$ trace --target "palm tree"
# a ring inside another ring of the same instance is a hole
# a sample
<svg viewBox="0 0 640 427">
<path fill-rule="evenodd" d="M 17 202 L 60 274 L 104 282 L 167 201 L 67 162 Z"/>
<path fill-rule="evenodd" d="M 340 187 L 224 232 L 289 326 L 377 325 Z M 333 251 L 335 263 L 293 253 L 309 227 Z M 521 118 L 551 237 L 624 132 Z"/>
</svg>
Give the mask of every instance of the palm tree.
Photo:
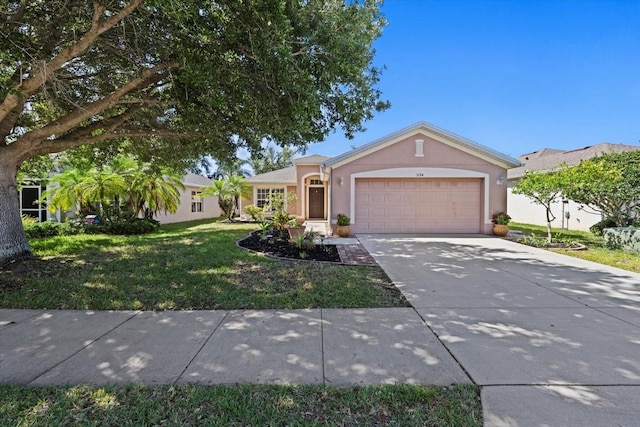
<svg viewBox="0 0 640 427">
<path fill-rule="evenodd" d="M 252 187 L 246 182 L 244 176 L 234 175 L 230 175 L 226 180 L 227 185 L 229 193 L 233 199 L 233 211 L 232 215 L 235 216 L 236 211 L 239 209 L 239 202 L 240 198 L 247 198 L 251 196 Z"/>
<path fill-rule="evenodd" d="M 43 194 L 43 200 L 47 201 L 49 211 L 53 213 L 58 209 L 66 212 L 79 206 L 79 214 L 85 215 L 96 209 L 84 195 L 82 183 L 86 180 L 91 172 L 87 169 L 74 168 L 65 170 L 51 179 L 50 183 L 58 185 L 49 186 Z"/>
<path fill-rule="evenodd" d="M 295 149 L 287 146 L 283 147 L 281 151 L 277 151 L 274 146 L 268 146 L 263 152 L 251 158 L 249 162 L 256 175 L 288 167 L 293 165 L 293 157 L 298 151 Z"/>
<path fill-rule="evenodd" d="M 234 198 L 230 190 L 226 179 L 219 180 L 212 180 L 212 184 L 204 189 L 201 195 L 204 197 L 218 197 L 218 203 L 225 216 L 229 221 L 233 217 L 234 207 Z"/>
<path fill-rule="evenodd" d="M 81 195 L 86 200 L 92 203 L 102 217 L 106 219 L 116 219 L 119 215 L 119 198 L 127 191 L 127 183 L 122 175 L 113 171 L 110 167 L 106 167 L 100 170 L 93 169 L 79 185 Z M 113 206 L 113 210 L 110 212 L 109 208 Z"/>
<path fill-rule="evenodd" d="M 136 217 L 143 213 L 146 218 L 151 218 L 160 211 L 175 213 L 180 205 L 180 194 L 179 190 L 184 190 L 184 186 L 181 181 L 182 177 L 176 173 L 168 171 L 161 171 L 155 172 L 150 170 L 148 167 L 139 168 L 129 185 L 127 204 L 131 213 Z"/>
<path fill-rule="evenodd" d="M 213 175 L 213 179 L 221 179 L 230 177 L 236 175 L 245 177 L 247 176 L 251 176 L 251 171 L 244 166 L 250 165 L 250 161 L 245 159 L 235 158 L 236 159 L 225 161 L 220 161 L 216 171 Z"/>
</svg>

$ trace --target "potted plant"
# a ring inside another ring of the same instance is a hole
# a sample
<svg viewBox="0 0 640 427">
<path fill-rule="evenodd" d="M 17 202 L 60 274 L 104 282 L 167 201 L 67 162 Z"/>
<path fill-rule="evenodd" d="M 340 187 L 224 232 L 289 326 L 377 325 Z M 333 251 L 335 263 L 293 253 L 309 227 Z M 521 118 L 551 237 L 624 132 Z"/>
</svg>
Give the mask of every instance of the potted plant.
<svg viewBox="0 0 640 427">
<path fill-rule="evenodd" d="M 493 214 L 492 219 L 492 223 L 494 224 L 493 229 L 493 234 L 497 236 L 503 237 L 507 235 L 509 231 L 508 224 L 510 222 L 511 218 L 506 212 L 500 211 Z"/>
<path fill-rule="evenodd" d="M 306 227 L 296 219 L 292 219 L 294 220 L 291 220 L 287 229 L 289 233 L 291 241 L 292 240 L 294 240 L 296 236 L 303 234 L 304 234 Z"/>
<path fill-rule="evenodd" d="M 350 234 L 350 218 L 346 215 L 341 213 L 337 215 L 337 229 L 336 231 L 339 237 L 348 237 Z"/>
</svg>

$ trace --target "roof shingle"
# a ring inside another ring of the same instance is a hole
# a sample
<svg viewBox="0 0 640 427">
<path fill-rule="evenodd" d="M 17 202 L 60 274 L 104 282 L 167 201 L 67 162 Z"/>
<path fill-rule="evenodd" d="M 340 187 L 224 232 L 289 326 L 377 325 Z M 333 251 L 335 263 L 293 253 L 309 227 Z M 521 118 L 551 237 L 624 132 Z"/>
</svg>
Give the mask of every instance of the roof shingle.
<svg viewBox="0 0 640 427">
<path fill-rule="evenodd" d="M 522 177 L 526 170 L 549 171 L 563 164 L 570 166 L 577 165 L 582 161 L 605 153 L 633 151 L 640 150 L 640 146 L 606 143 L 603 143 L 592 146 L 588 146 L 576 149 L 565 151 L 545 148 L 517 157 L 525 165 L 507 170 L 509 179 Z"/>
</svg>

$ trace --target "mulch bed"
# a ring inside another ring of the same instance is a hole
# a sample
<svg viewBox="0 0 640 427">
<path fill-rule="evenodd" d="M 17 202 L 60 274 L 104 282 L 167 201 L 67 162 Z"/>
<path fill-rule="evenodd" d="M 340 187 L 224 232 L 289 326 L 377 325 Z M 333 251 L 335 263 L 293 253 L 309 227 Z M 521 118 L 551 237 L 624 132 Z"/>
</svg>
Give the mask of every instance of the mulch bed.
<svg viewBox="0 0 640 427">
<path fill-rule="evenodd" d="M 239 246 L 274 257 L 303 260 L 341 262 L 340 257 L 335 245 L 327 245 L 317 244 L 312 247 L 299 248 L 289 241 L 289 236 L 286 232 L 281 235 L 275 234 L 262 239 L 261 231 L 256 231 L 246 237 L 238 242 Z"/>
</svg>

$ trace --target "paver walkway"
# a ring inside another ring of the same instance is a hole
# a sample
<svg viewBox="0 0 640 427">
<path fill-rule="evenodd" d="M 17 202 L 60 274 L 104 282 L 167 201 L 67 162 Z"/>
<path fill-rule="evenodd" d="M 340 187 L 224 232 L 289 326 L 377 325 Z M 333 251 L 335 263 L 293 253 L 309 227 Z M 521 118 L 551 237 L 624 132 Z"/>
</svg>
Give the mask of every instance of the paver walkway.
<svg viewBox="0 0 640 427">
<path fill-rule="evenodd" d="M 372 266 L 377 265 L 374 259 L 364 247 L 363 245 L 358 243 L 359 244 L 337 244 L 336 247 L 340 256 L 342 263 L 349 265 L 365 265 Z"/>
</svg>

